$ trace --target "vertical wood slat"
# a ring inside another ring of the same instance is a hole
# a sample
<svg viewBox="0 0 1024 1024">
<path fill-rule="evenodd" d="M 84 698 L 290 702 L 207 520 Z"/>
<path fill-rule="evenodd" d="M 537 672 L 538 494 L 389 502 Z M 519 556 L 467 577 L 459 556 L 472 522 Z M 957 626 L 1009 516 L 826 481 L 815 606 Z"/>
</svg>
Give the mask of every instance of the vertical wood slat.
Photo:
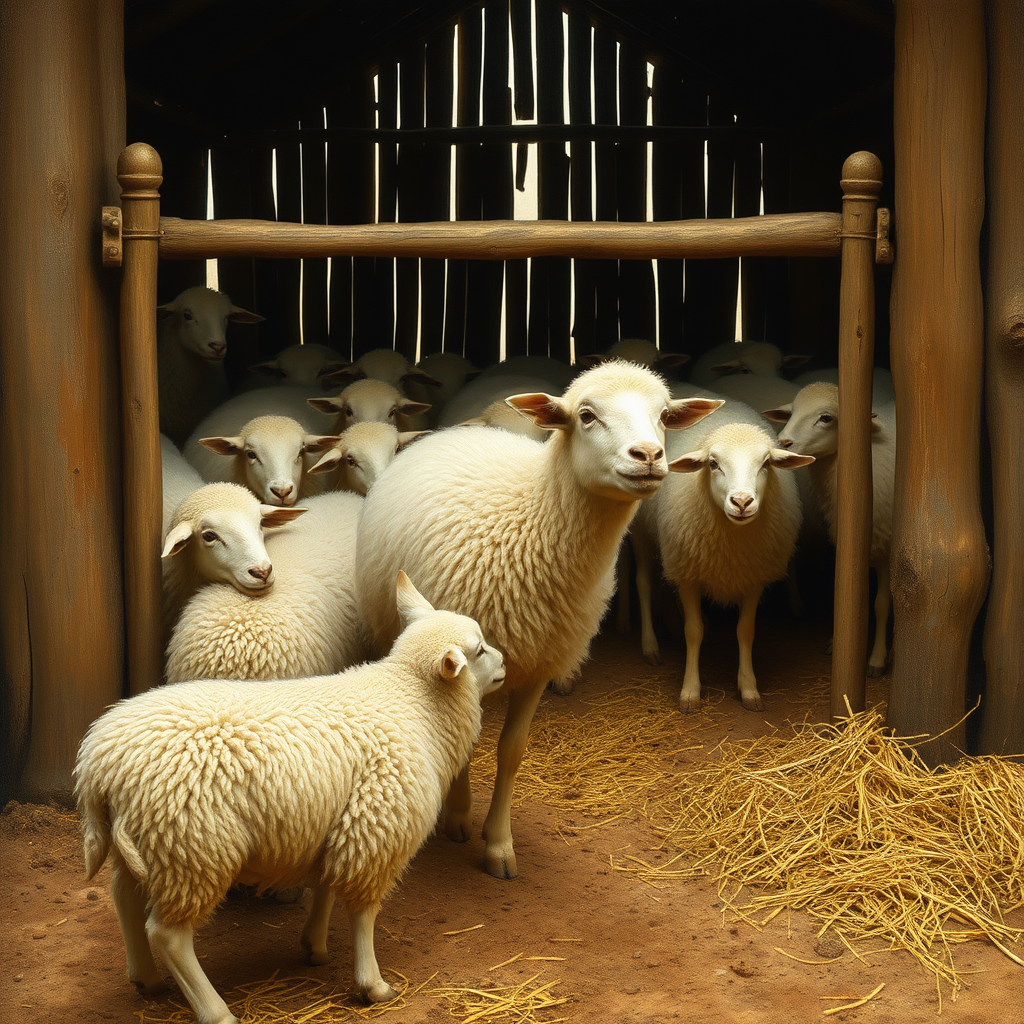
<svg viewBox="0 0 1024 1024">
<path fill-rule="evenodd" d="M 790 351 L 789 334 L 789 287 L 790 261 L 786 259 L 765 260 L 764 285 L 765 289 L 764 308 L 764 340 L 774 343 L 784 351 Z M 781 140 L 766 140 L 763 145 L 762 176 L 765 214 L 789 212 L 789 145 Z"/>
<path fill-rule="evenodd" d="M 369 222 L 373 219 L 373 181 L 365 182 L 361 169 L 363 147 L 329 140 L 327 147 L 326 183 L 328 221 L 333 224 L 367 222 L 358 216 L 359 205 L 366 201 L 369 190 Z M 351 257 L 333 257 L 330 262 L 329 289 L 328 295 L 329 315 L 327 342 L 348 359 L 352 352 L 353 293 L 353 261 Z M 369 125 L 360 119 L 360 113 L 353 110 L 355 103 L 350 91 L 352 83 L 350 79 L 343 83 L 336 94 L 331 96 L 327 112 L 328 127 L 333 127 L 349 123 L 372 127 L 372 109 Z M 373 272 L 371 260 L 368 284 L 372 292 Z M 369 168 L 372 175 L 372 149 Z"/>
<path fill-rule="evenodd" d="M 391 347 L 390 318 L 387 322 L 385 343 L 377 340 L 381 313 L 375 308 L 374 295 L 376 284 L 376 263 L 373 258 L 357 257 L 351 261 L 351 287 L 348 297 L 352 307 L 351 323 L 339 325 L 343 338 L 346 334 L 353 339 L 366 339 L 367 347 Z M 345 191 L 351 198 L 350 204 L 344 208 L 353 223 L 371 224 L 375 220 L 374 145 L 369 143 L 350 147 L 346 159 L 346 165 L 351 168 L 350 187 Z M 370 129 L 374 126 L 375 104 L 372 77 L 368 69 L 362 68 L 350 81 L 348 113 L 350 121 Z"/>
<path fill-rule="evenodd" d="M 395 349 L 405 355 L 410 362 L 415 360 L 419 326 L 420 260 L 413 258 L 396 259 L 396 304 Z M 406 128 L 423 128 L 425 91 L 424 83 L 425 43 L 419 41 L 408 44 L 401 52 L 399 78 L 401 127 Z M 399 144 L 398 167 L 398 221 L 415 222 L 423 219 L 423 166 L 423 143 L 403 142 Z"/>
<path fill-rule="evenodd" d="M 767 265 L 772 261 L 753 257 L 743 257 L 739 271 L 741 294 L 741 337 L 745 340 L 764 340 L 767 299 Z M 761 181 L 761 150 L 758 140 L 739 138 L 734 146 L 735 172 L 734 216 L 739 217 L 758 216 L 760 209 Z M 741 126 L 744 120 L 754 122 L 749 104 L 739 111 Z"/>
<path fill-rule="evenodd" d="M 301 222 L 301 180 L 299 143 L 286 143 L 276 146 L 277 193 L 278 220 L 282 222 Z M 298 343 L 300 339 L 300 317 L 301 299 L 300 288 L 301 262 L 297 260 L 278 260 L 278 297 L 281 319 L 277 332 L 285 345 Z M 297 124 L 291 123 L 287 127 L 294 128 Z"/>
<path fill-rule="evenodd" d="M 395 272 L 395 259 L 374 257 L 375 303 L 378 318 L 376 331 L 373 337 L 356 336 L 353 340 L 353 355 L 357 357 L 376 347 L 390 348 L 394 345 L 395 327 L 394 296 Z M 380 223 L 396 222 L 398 179 L 398 146 L 381 142 L 378 146 L 378 201 L 377 218 Z M 378 122 L 380 127 L 396 128 L 398 118 L 398 68 L 394 61 L 380 63 L 378 67 Z"/>
<path fill-rule="evenodd" d="M 278 282 L 281 260 L 253 260 L 254 305 L 249 308 L 265 317 L 257 332 L 253 332 L 257 339 L 258 350 L 254 361 L 264 361 L 272 358 L 287 343 L 282 341 L 284 325 Z M 249 169 L 249 188 L 253 217 L 273 222 L 276 218 L 273 190 L 273 157 L 271 147 L 250 150 Z M 163 261 L 167 264 L 173 261 Z"/>
<path fill-rule="evenodd" d="M 946 734 L 916 748 L 929 764 L 953 763 L 965 746 L 964 710 L 971 632 L 987 588 L 988 555 L 980 510 L 979 452 L 984 337 L 979 244 L 984 205 L 983 163 L 986 86 L 982 0 L 943 4 L 914 0 L 896 0 L 894 103 L 896 237 L 902 240 L 894 267 L 891 326 L 892 365 L 899 416 L 891 566 L 896 628 L 887 722 L 900 734 Z"/>
<path fill-rule="evenodd" d="M 531 120 L 535 115 L 534 64 L 531 24 L 532 0 L 509 0 L 509 11 L 511 27 L 513 69 L 515 92 L 515 117 L 520 120 Z M 505 272 L 506 330 L 506 355 L 525 354 L 528 350 L 528 329 L 527 314 L 528 292 L 528 261 L 524 259 L 506 261 Z M 529 158 L 529 146 L 520 143 L 516 150 L 516 187 L 519 187 L 519 175 L 525 176 L 526 164 Z"/>
<path fill-rule="evenodd" d="M 597 23 L 594 30 L 593 42 L 595 123 L 604 126 L 617 125 L 617 47 L 615 37 L 607 27 Z M 594 264 L 594 273 L 597 303 L 596 346 L 599 351 L 605 351 L 618 340 L 618 260 L 601 260 Z M 596 217 L 598 221 L 617 221 L 617 205 L 615 142 L 598 141 L 595 146 L 594 164 L 596 175 Z"/>
<path fill-rule="evenodd" d="M 683 164 L 682 148 L 676 141 L 658 140 L 653 143 L 652 164 L 652 195 L 654 220 L 682 220 L 682 193 L 681 188 Z M 662 351 L 680 353 L 684 351 L 683 328 L 683 260 L 658 259 L 657 268 L 659 299 L 659 318 L 658 329 L 659 345 Z M 682 124 L 682 83 L 679 71 L 674 66 L 660 65 L 655 68 L 652 91 L 652 120 L 655 125 Z"/>
<path fill-rule="evenodd" d="M 534 62 L 531 23 L 531 12 L 532 0 L 509 0 L 509 8 L 513 53 L 515 96 L 515 115 L 518 120 L 527 121 L 534 119 L 535 109 L 534 78 Z"/>
<path fill-rule="evenodd" d="M 305 342 L 326 344 L 328 331 L 327 300 L 327 259 L 319 258 L 303 260 L 302 311 L 304 338 Z M 312 140 L 302 145 L 302 194 L 304 223 L 327 224 L 326 150 L 323 142 Z M 324 126 L 324 103 L 315 101 L 303 107 L 301 126 L 318 129 Z"/>
<path fill-rule="evenodd" d="M 593 124 L 590 86 L 592 51 L 592 26 L 589 16 L 573 9 L 569 14 L 568 62 L 569 120 L 571 124 Z M 594 264 L 591 260 L 575 260 L 574 265 L 575 315 L 572 330 L 576 358 L 597 352 L 596 321 L 597 315 Z M 591 141 L 575 141 L 570 144 L 570 215 L 574 221 L 592 221 L 593 192 L 592 188 L 593 166 Z"/>
<path fill-rule="evenodd" d="M 1024 207 L 1018 199 L 1024 192 L 1024 177 L 1019 159 L 1024 141 L 1024 76 L 1021 72 L 1018 42 L 1024 35 L 1024 9 L 1013 0 L 994 0 L 988 7 L 989 92 L 987 158 L 989 253 L 986 298 L 986 363 L 985 406 L 992 460 L 993 520 L 992 545 L 993 572 L 984 633 L 986 685 L 979 742 L 981 754 L 1024 754 L 1024 645 L 1020 643 L 1019 626 L 1024 620 L 1024 533 L 1019 526 L 1019 510 L 1024 502 L 1024 403 L 1021 398 L 1024 369 Z"/>
<path fill-rule="evenodd" d="M 854 712 L 864 711 L 868 632 L 868 574 L 872 534 L 872 505 L 871 403 L 874 348 L 874 274 L 876 210 L 881 183 L 881 164 L 872 154 L 860 152 L 850 156 L 843 166 L 843 225 L 839 355 L 839 430 L 837 459 L 835 611 L 829 717 L 834 721 L 847 714 L 846 701 Z"/>
</svg>

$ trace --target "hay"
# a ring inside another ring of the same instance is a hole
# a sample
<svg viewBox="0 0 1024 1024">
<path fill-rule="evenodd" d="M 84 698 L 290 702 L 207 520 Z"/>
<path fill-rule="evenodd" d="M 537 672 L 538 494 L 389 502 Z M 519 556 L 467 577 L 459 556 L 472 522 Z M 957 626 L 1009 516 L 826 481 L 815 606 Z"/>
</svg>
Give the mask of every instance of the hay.
<svg viewBox="0 0 1024 1024">
<path fill-rule="evenodd" d="M 534 1021 L 552 1024 L 569 1019 L 564 1017 L 536 1016 L 537 1012 L 551 1009 L 568 1003 L 568 998 L 556 996 L 550 991 L 560 983 L 556 980 L 537 985 L 540 975 L 538 974 L 517 985 L 498 986 L 484 989 L 448 987 L 427 990 L 426 994 L 441 997 L 447 1001 L 450 1015 L 459 1019 L 464 1024 L 472 1024 L 477 1021 L 486 1021 L 492 1024 L 527 1024 Z"/>
<path fill-rule="evenodd" d="M 941 1005 L 941 980 L 947 983 L 955 998 L 964 982 L 953 961 L 953 945 L 984 937 L 1020 963 L 1005 944 L 1022 941 L 1024 930 L 1007 925 L 1003 913 L 1024 905 L 1024 765 L 996 757 L 968 758 L 949 769 L 928 770 L 909 740 L 892 737 L 876 710 L 845 718 L 838 726 L 800 724 L 789 738 L 777 734 L 723 745 L 720 759 L 691 766 L 668 796 L 648 814 L 673 858 L 657 867 L 635 858 L 613 866 L 653 884 L 705 874 L 714 875 L 724 907 L 759 928 L 785 909 L 802 909 L 820 924 L 818 935 L 831 931 L 846 944 L 865 939 L 883 940 L 888 949 L 907 949 L 935 976 Z"/>
</svg>

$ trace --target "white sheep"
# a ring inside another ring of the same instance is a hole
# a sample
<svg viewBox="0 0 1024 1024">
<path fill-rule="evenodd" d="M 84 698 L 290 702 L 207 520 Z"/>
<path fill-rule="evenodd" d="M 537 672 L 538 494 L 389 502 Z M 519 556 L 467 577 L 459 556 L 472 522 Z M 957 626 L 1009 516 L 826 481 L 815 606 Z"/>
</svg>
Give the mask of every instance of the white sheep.
<svg viewBox="0 0 1024 1024">
<path fill-rule="evenodd" d="M 724 397 L 742 402 L 757 411 L 773 408 L 792 402 L 801 386 L 778 376 L 768 376 L 752 373 L 739 373 L 721 376 L 714 384 L 714 391 Z"/>
<path fill-rule="evenodd" d="M 352 382 L 360 379 L 369 378 L 387 382 L 404 393 L 404 385 L 412 380 L 427 387 L 440 386 L 440 382 L 423 370 L 409 362 L 405 356 L 396 350 L 380 348 L 369 351 L 348 365 L 338 369 L 329 375 L 329 380 L 335 384 Z"/>
<path fill-rule="evenodd" d="M 304 513 L 304 508 L 282 508 L 261 504 L 248 489 L 232 483 L 215 483 L 205 485 L 187 495 L 174 510 L 165 536 L 162 557 L 164 619 L 165 635 L 169 633 L 183 605 L 202 584 L 209 581 L 224 581 L 244 593 L 256 593 L 274 582 L 273 566 L 266 552 L 262 530 L 282 526 Z"/>
<path fill-rule="evenodd" d="M 891 372 L 885 368 L 874 367 L 872 381 L 872 407 L 888 404 L 895 401 L 895 387 Z M 800 388 L 815 382 L 830 382 L 838 386 L 839 380 L 839 367 L 827 367 L 805 371 L 798 375 L 793 382 Z M 789 404 L 782 402 L 771 404 L 774 405 Z"/>
<path fill-rule="evenodd" d="M 338 672 L 364 658 L 354 588 L 356 527 L 363 499 L 350 492 L 333 492 L 308 499 L 305 514 L 287 530 L 269 534 L 265 540 L 266 551 L 274 566 L 274 584 L 255 594 L 242 593 L 228 584 L 214 583 L 201 587 L 183 607 L 167 647 L 166 679 L 170 683 L 199 678 L 267 679 L 322 675 Z"/>
<path fill-rule="evenodd" d="M 162 523 L 161 540 L 165 537 L 170 526 L 174 511 L 187 495 L 203 486 L 204 482 L 200 475 L 184 458 L 174 443 L 166 435 L 160 434 L 162 490 Z"/>
<path fill-rule="evenodd" d="M 399 577 L 397 611 L 404 628 L 387 657 L 337 675 L 265 682 L 203 680 L 155 688 L 114 705 L 92 724 L 79 748 L 75 785 L 88 877 L 93 878 L 108 855 L 113 861 L 111 891 L 126 945 L 128 977 L 147 995 L 164 987 L 150 944 L 160 953 L 201 1024 L 232 1024 L 234 1017 L 203 971 L 194 951 L 194 930 L 209 919 L 234 882 L 275 889 L 303 884 L 314 886 L 313 904 L 301 935 L 312 964 L 326 963 L 329 920 L 335 897 L 345 906 L 350 919 L 356 988 L 369 1003 L 392 1000 L 397 994 L 382 978 L 375 956 L 373 930 L 380 905 L 435 824 L 447 785 L 468 760 L 481 726 L 480 697 L 502 685 L 502 655 L 486 643 L 476 621 L 432 608 L 403 575 Z"/>
<path fill-rule="evenodd" d="M 225 330 L 228 322 L 257 323 L 265 318 L 233 305 L 225 294 L 198 285 L 185 290 L 169 303 L 157 307 L 158 326 L 157 345 L 160 430 L 176 444 L 182 445 L 202 418 L 228 397 L 229 389 L 223 365 L 226 348 Z"/>
<path fill-rule="evenodd" d="M 752 373 L 764 376 L 781 376 L 783 371 L 791 371 L 807 362 L 810 357 L 805 355 L 784 355 L 776 345 L 765 342 L 744 341 L 717 345 L 696 359 L 689 373 L 689 380 L 698 386 L 717 389 L 720 378 L 731 375 Z"/>
<path fill-rule="evenodd" d="M 303 343 L 289 346 L 279 351 L 274 359 L 249 365 L 247 377 L 237 390 L 248 390 L 267 386 L 269 377 L 275 384 L 294 385 L 323 390 L 331 386 L 323 380 L 333 373 L 350 365 L 341 353 L 329 346 L 315 343 Z"/>
<path fill-rule="evenodd" d="M 510 825 L 512 786 L 525 746 L 530 722 L 547 680 L 570 675 L 584 659 L 611 594 L 618 545 L 642 498 L 655 493 L 665 475 L 664 430 L 684 428 L 721 404 L 710 400 L 673 401 L 661 378 L 644 368 L 614 360 L 581 374 L 561 398 L 542 393 L 512 396 L 508 402 L 554 435 L 544 444 L 501 430 L 474 426 L 439 431 L 417 442 L 385 471 L 366 497 L 357 538 L 357 595 L 371 645 L 383 651 L 399 631 L 389 582 L 399 567 L 405 567 L 433 603 L 474 615 L 505 653 L 508 663 L 508 709 L 498 748 L 498 768 L 492 803 L 484 825 L 486 870 L 493 875 L 511 879 L 517 872 Z M 446 804 L 445 831 L 453 840 L 468 840 L 472 817 L 468 764 L 455 782 Z"/>
<path fill-rule="evenodd" d="M 442 428 L 461 424 L 472 423 L 501 426 L 514 431 L 524 433 L 539 440 L 548 436 L 548 432 L 536 426 L 505 403 L 506 398 L 516 394 L 542 391 L 553 394 L 551 382 L 541 377 L 510 373 L 494 376 L 481 375 L 469 382 L 450 399 L 438 419 L 438 426 Z M 513 419 L 502 420 L 503 414 L 496 410 L 496 405 L 503 405 L 513 417 L 523 421 L 524 427 L 515 427 Z M 561 388 L 555 393 L 562 394 Z"/>
<path fill-rule="evenodd" d="M 700 709 L 699 651 L 703 638 L 701 594 L 720 604 L 740 606 L 736 633 L 739 650 L 738 690 L 745 708 L 759 711 L 762 706 L 752 662 L 756 610 L 765 585 L 785 576 L 801 524 L 801 506 L 795 476 L 785 472 L 814 462 L 811 457 L 782 449 L 765 419 L 741 403 L 732 400 L 707 420 L 668 440 L 671 475 L 654 499 L 643 506 L 631 531 L 637 558 L 637 581 L 642 623 L 642 647 L 645 660 L 655 665 L 661 660 L 651 620 L 652 566 L 659 551 L 665 577 L 677 587 L 684 614 L 686 664 L 678 705 L 685 714 Z"/>
<path fill-rule="evenodd" d="M 426 355 L 416 364 L 417 368 L 430 376 L 436 383 L 428 387 L 413 380 L 403 382 L 403 390 L 412 400 L 432 405 L 427 418 L 431 425 L 436 425 L 441 410 L 447 402 L 464 384 L 478 376 L 481 371 L 472 363 L 462 355 L 451 352 L 441 352 Z"/>
<path fill-rule="evenodd" d="M 836 496 L 839 407 L 838 386 L 828 382 L 816 382 L 804 386 L 791 404 L 765 413 L 769 419 L 785 424 L 779 435 L 779 445 L 816 456 L 816 461 L 809 472 L 813 489 L 834 545 L 836 537 Z M 874 677 L 884 674 L 887 658 L 887 625 L 892 601 L 890 579 L 890 560 L 896 449 L 896 410 L 894 401 L 873 408 L 871 445 L 873 506 L 870 564 L 876 571 L 877 589 L 874 605 L 875 635 L 868 663 L 868 675 Z"/>
<path fill-rule="evenodd" d="M 314 409 L 334 417 L 333 432 L 339 434 L 354 423 L 372 421 L 394 424 L 401 431 L 425 430 L 425 421 L 422 417 L 431 409 L 430 405 L 412 401 L 394 385 L 378 379 L 368 377 L 358 379 L 341 390 L 337 395 L 325 397 L 309 397 L 306 402 Z"/>
<path fill-rule="evenodd" d="M 369 421 L 354 424 L 342 432 L 337 441 L 308 471 L 313 474 L 333 474 L 329 479 L 325 489 L 350 491 L 364 496 L 392 459 L 405 447 L 423 435 L 422 431 L 399 432 L 392 424 Z"/>
<path fill-rule="evenodd" d="M 617 358 L 647 366 L 656 371 L 670 377 L 689 361 L 690 356 L 682 353 L 662 353 L 656 344 L 646 339 L 621 339 L 610 346 L 606 352 L 585 356 L 577 360 L 577 366 L 590 367 L 611 358 Z"/>
<path fill-rule="evenodd" d="M 522 376 L 541 379 L 547 382 L 548 390 L 561 395 L 580 371 L 579 367 L 574 367 L 554 358 L 536 355 L 521 355 L 510 357 L 486 369 L 477 376 L 481 378 L 493 378 L 505 376 Z"/>
<path fill-rule="evenodd" d="M 190 462 L 207 482 L 228 481 L 248 487 L 260 500 L 270 505 L 292 506 L 300 499 L 322 490 L 320 481 L 311 479 L 307 471 L 312 465 L 312 456 L 322 454 L 338 442 L 338 435 L 309 434 L 300 423 L 291 417 L 266 415 L 256 417 L 243 425 L 237 432 L 227 436 L 206 436 L 190 438 L 186 449 Z"/>
</svg>

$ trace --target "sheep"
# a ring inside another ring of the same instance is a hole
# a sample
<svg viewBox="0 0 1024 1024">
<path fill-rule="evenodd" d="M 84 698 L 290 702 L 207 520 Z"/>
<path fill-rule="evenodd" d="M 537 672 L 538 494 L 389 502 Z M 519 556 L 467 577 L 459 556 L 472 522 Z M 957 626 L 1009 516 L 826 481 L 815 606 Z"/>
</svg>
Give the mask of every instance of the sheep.
<svg viewBox="0 0 1024 1024">
<path fill-rule="evenodd" d="M 675 474 L 667 479 L 658 494 L 640 510 L 632 534 L 637 560 L 637 580 L 642 623 L 642 648 L 646 662 L 659 664 L 659 652 L 651 621 L 651 577 L 655 551 L 659 551 L 665 577 L 677 587 L 684 614 L 686 662 L 678 706 L 686 714 L 700 709 L 699 651 L 703 637 L 701 593 L 721 604 L 738 604 L 740 609 L 736 633 L 739 649 L 738 692 L 748 711 L 763 708 L 751 660 L 756 610 L 765 585 L 785 576 L 800 528 L 801 504 L 794 476 L 780 472 L 811 464 L 814 458 L 779 448 L 773 431 L 761 416 L 739 402 L 731 401 L 702 424 L 669 438 L 670 469 Z"/>
<path fill-rule="evenodd" d="M 248 366 L 248 376 L 238 390 L 249 390 L 267 386 L 269 377 L 277 384 L 295 385 L 323 390 L 331 386 L 323 380 L 333 373 L 350 365 L 341 353 L 328 346 L 315 343 L 303 343 L 289 346 L 281 350 L 274 359 Z"/>
<path fill-rule="evenodd" d="M 548 389 L 561 395 L 578 373 L 579 369 L 550 357 L 534 355 L 511 356 L 479 373 L 479 378 L 494 378 L 506 376 L 523 376 L 539 378 L 547 382 Z"/>
<path fill-rule="evenodd" d="M 836 455 L 838 447 L 839 395 L 837 384 L 816 381 L 802 388 L 791 404 L 766 412 L 767 418 L 785 424 L 779 435 L 779 445 L 814 455 L 817 459 L 810 472 L 812 487 L 827 524 L 833 545 L 836 538 Z M 875 634 L 867 669 L 869 677 L 884 675 L 887 660 L 887 625 L 892 601 L 890 579 L 890 559 L 896 448 L 896 410 L 894 401 L 872 409 L 872 487 L 873 507 L 870 564 L 875 570 L 878 584 L 874 605 Z"/>
<path fill-rule="evenodd" d="M 273 566 L 266 553 L 262 530 L 282 526 L 306 512 L 302 507 L 280 508 L 262 504 L 246 488 L 230 483 L 205 484 L 190 494 L 174 509 L 165 537 L 161 556 L 164 600 L 164 628 L 167 636 L 184 603 L 205 581 L 225 581 L 243 593 L 256 593 L 274 582 Z"/>
<path fill-rule="evenodd" d="M 501 653 L 486 643 L 478 623 L 464 616 L 436 610 L 399 573 L 396 609 L 404 628 L 387 657 L 334 675 L 259 683 L 230 680 L 201 680 L 154 688 L 113 705 L 92 724 L 80 746 L 74 775 L 87 875 L 92 879 L 108 856 L 112 859 L 111 892 L 126 945 L 128 978 L 149 996 L 165 985 L 149 944 L 157 949 L 201 1024 L 230 1024 L 237 1021 L 207 977 L 194 952 L 194 931 L 209 919 L 233 882 L 273 889 L 307 883 L 314 887 L 313 903 L 300 938 L 313 964 L 326 963 L 329 918 L 336 897 L 348 911 L 352 936 L 355 986 L 366 1002 L 385 1002 L 398 994 L 383 980 L 374 951 L 374 924 L 380 905 L 434 826 L 448 783 L 470 756 L 481 725 L 481 697 L 501 686 L 505 674 Z"/>
<path fill-rule="evenodd" d="M 875 367 L 873 371 L 872 388 L 872 406 L 884 405 L 895 401 L 895 387 L 891 372 L 883 368 Z M 838 367 L 828 367 L 805 371 L 797 376 L 793 381 L 799 389 L 810 383 L 824 381 L 839 384 L 839 372 Z M 786 402 L 778 402 L 771 405 L 789 404 Z"/>
<path fill-rule="evenodd" d="M 481 371 L 462 355 L 450 352 L 442 352 L 426 355 L 416 364 L 418 368 L 435 380 L 436 384 L 428 387 L 413 380 L 403 382 L 403 389 L 410 399 L 432 405 L 427 418 L 431 426 L 436 426 L 441 409 L 464 384 L 478 376 Z"/>
<path fill-rule="evenodd" d="M 778 376 L 769 376 L 753 373 L 738 373 L 722 376 L 715 381 L 714 391 L 724 397 L 742 402 L 751 408 L 758 411 L 783 405 L 791 402 L 801 386 Z"/>
<path fill-rule="evenodd" d="M 160 434 L 161 449 L 162 489 L 162 522 L 161 541 L 165 537 L 170 526 L 173 512 L 187 495 L 203 486 L 204 482 L 198 473 L 184 458 L 174 443 L 166 435 Z"/>
<path fill-rule="evenodd" d="M 356 590 L 371 649 L 384 650 L 399 630 L 390 594 L 390 579 L 403 565 L 433 603 L 473 615 L 506 653 L 508 708 L 498 748 L 498 771 L 490 809 L 484 826 L 486 871 L 507 879 L 518 874 L 510 826 L 512 784 L 526 744 L 529 725 L 547 680 L 570 675 L 584 659 L 612 592 L 616 552 L 641 499 L 655 493 L 665 475 L 664 430 L 684 428 L 721 404 L 707 399 L 673 401 L 662 379 L 645 368 L 614 360 L 581 374 L 561 398 L 542 393 L 511 396 L 507 402 L 554 435 L 544 444 L 505 431 L 475 426 L 440 431 L 423 438 L 389 466 L 366 497 L 357 537 Z M 472 819 L 468 763 L 453 785 L 445 807 L 445 832 L 456 841 L 467 840 Z"/>
<path fill-rule="evenodd" d="M 406 383 L 413 381 L 428 387 L 440 387 L 440 382 L 425 371 L 410 363 L 404 355 L 392 349 L 380 349 L 370 350 L 350 364 L 336 370 L 328 376 L 328 380 L 334 384 L 351 382 L 366 378 L 387 382 L 399 390 L 403 390 Z"/>
<path fill-rule="evenodd" d="M 692 383 L 702 387 L 715 388 L 721 377 L 730 375 L 752 373 L 764 376 L 781 376 L 783 371 L 791 371 L 806 362 L 811 357 L 804 355 L 783 355 L 776 345 L 765 342 L 744 341 L 717 345 L 700 356 L 694 363 L 690 371 L 689 378 Z"/>
<path fill-rule="evenodd" d="M 356 526 L 363 498 L 348 492 L 336 492 L 309 498 L 304 516 L 287 530 L 270 534 L 265 541 L 267 556 L 273 561 L 275 583 L 254 594 L 241 593 L 229 584 L 213 583 L 200 588 L 183 607 L 167 647 L 166 679 L 169 683 L 198 678 L 271 679 L 331 674 L 353 665 L 363 657 L 354 590 Z"/>
<path fill-rule="evenodd" d="M 355 423 L 369 420 L 394 424 L 401 431 L 425 430 L 425 420 L 419 419 L 431 409 L 430 405 L 412 401 L 393 385 L 375 378 L 361 378 L 348 385 L 335 396 L 306 398 L 308 405 L 317 410 L 335 417 L 334 432 L 339 433 Z"/>
<path fill-rule="evenodd" d="M 336 442 L 308 471 L 313 474 L 332 473 L 327 489 L 351 491 L 363 496 L 395 455 L 425 433 L 421 431 L 400 432 L 391 424 L 368 421 L 354 424 L 343 431 Z"/>
<path fill-rule="evenodd" d="M 202 418 L 228 397 L 229 389 L 223 365 L 226 348 L 225 330 L 227 322 L 256 323 L 265 318 L 233 305 L 225 294 L 198 285 L 185 290 L 169 303 L 157 307 L 158 327 L 157 345 L 160 430 L 178 445 L 182 445 Z"/>
<path fill-rule="evenodd" d="M 669 376 L 676 372 L 690 360 L 689 355 L 678 353 L 662 353 L 655 343 L 645 339 L 621 339 L 613 344 L 606 352 L 585 356 L 576 361 L 578 366 L 590 367 L 610 358 L 618 358 L 644 365 L 659 373 Z"/>
<path fill-rule="evenodd" d="M 286 416 L 259 416 L 244 424 L 238 432 L 229 436 L 207 436 L 189 439 L 187 450 L 191 462 L 207 482 L 230 481 L 247 487 L 262 501 L 269 505 L 293 506 L 298 499 L 320 492 L 321 483 L 311 479 L 306 471 L 311 456 L 322 454 L 338 442 L 338 435 L 309 434 L 298 421 Z"/>
<path fill-rule="evenodd" d="M 481 375 L 467 384 L 448 401 L 438 420 L 438 427 L 444 427 L 470 423 L 498 425 L 526 434 L 539 440 L 548 436 L 548 432 L 506 405 L 505 400 L 514 394 L 541 391 L 550 392 L 552 385 L 545 378 L 510 373 L 496 376 Z M 505 418 L 495 407 L 500 404 L 504 406 L 512 416 L 523 421 L 524 427 L 514 427 L 514 420 Z"/>
</svg>

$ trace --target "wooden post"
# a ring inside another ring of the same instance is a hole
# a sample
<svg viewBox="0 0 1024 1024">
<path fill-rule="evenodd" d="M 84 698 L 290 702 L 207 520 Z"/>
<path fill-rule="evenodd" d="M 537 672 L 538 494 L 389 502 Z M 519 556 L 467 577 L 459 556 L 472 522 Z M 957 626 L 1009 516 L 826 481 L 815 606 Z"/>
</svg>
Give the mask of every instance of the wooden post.
<svg viewBox="0 0 1024 1024">
<path fill-rule="evenodd" d="M 1024 202 L 1024 170 L 1019 159 L 1024 141 L 1024 71 L 1020 59 L 1020 45 L 1024 37 L 1024 10 L 1017 0 L 992 0 L 987 9 L 989 17 L 988 206 L 989 239 L 986 320 L 986 415 L 990 445 L 993 500 L 993 573 L 985 623 L 984 652 L 987 674 L 980 738 L 981 753 L 1024 754 L 1024 648 L 1020 634 L 1024 619 L 1024 532 L 1020 527 L 1020 511 L 1024 497 Z"/>
<path fill-rule="evenodd" d="M 156 349 L 156 289 L 159 231 L 159 186 L 162 181 L 162 166 L 158 153 L 145 143 L 135 143 L 124 149 L 118 161 L 118 181 L 121 186 L 124 252 L 121 294 L 121 339 L 125 522 L 125 596 L 129 693 L 138 693 L 162 681 L 162 652 L 160 551 L 162 514 L 162 491 Z"/>
<path fill-rule="evenodd" d="M 13 795 L 36 800 L 70 799 L 73 766 L 79 742 L 92 719 L 123 694 L 123 613 L 116 326 L 116 275 L 101 267 L 100 209 L 116 201 L 114 167 L 124 139 L 123 5 L 117 0 L 71 0 L 49 5 L 0 0 L 0 245 L 0 447 L 4 468 L 4 523 L 0 538 L 0 802 Z"/>
<path fill-rule="evenodd" d="M 964 712 L 970 636 L 988 584 L 988 558 L 979 500 L 980 417 L 982 392 L 983 326 L 979 241 L 984 206 L 983 171 L 986 77 L 982 0 L 896 0 L 894 100 L 896 259 L 891 306 L 891 358 L 898 408 L 897 451 L 891 567 L 895 617 L 894 660 L 887 723 L 901 734 L 947 734 L 918 748 L 929 764 L 949 763 L 958 757 L 965 744 Z"/>
<path fill-rule="evenodd" d="M 830 710 L 832 720 L 847 714 L 846 699 L 854 712 L 864 710 L 869 608 L 868 575 L 872 530 L 871 400 L 874 339 L 874 276 L 876 207 L 881 186 L 881 163 L 872 153 L 856 152 L 843 165 L 843 226 L 839 345 L 839 429 L 837 463 L 837 488 L 835 605 Z"/>
</svg>

